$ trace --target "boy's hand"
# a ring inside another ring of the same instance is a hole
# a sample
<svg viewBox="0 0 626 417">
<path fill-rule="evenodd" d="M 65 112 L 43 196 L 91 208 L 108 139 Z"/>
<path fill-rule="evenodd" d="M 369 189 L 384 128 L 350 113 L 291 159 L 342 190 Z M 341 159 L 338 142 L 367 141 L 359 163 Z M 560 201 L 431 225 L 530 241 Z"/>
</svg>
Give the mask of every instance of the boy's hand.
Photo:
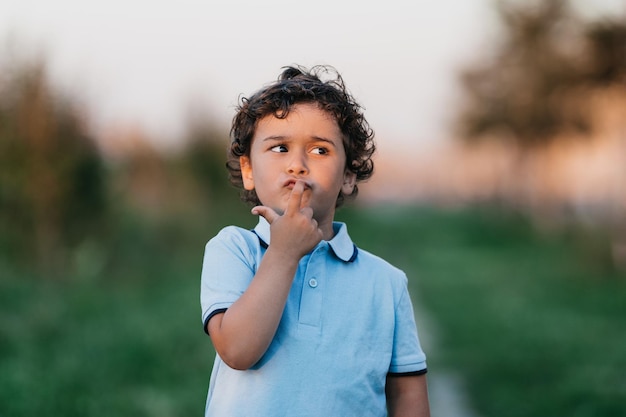
<svg viewBox="0 0 626 417">
<path fill-rule="evenodd" d="M 287 255 L 296 257 L 298 260 L 312 249 L 321 241 L 323 236 L 322 232 L 318 227 L 318 223 L 313 217 L 313 211 L 311 207 L 307 206 L 302 207 L 302 202 L 305 186 L 304 181 L 298 180 L 295 184 L 290 195 L 284 215 L 280 215 L 270 207 L 264 206 L 257 206 L 252 209 L 252 214 L 261 215 L 268 221 L 271 227 L 271 245 L 282 253 Z"/>
</svg>

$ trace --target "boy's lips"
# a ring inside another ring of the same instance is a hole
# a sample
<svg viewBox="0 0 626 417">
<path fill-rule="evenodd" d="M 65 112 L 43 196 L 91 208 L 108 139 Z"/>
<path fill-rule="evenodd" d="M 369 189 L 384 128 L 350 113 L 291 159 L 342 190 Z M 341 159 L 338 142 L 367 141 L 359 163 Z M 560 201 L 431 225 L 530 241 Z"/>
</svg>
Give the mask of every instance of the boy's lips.
<svg viewBox="0 0 626 417">
<path fill-rule="evenodd" d="M 310 189 L 312 188 L 310 184 L 307 182 L 303 180 L 299 180 L 294 178 L 290 178 L 284 182 L 283 186 L 289 189 L 293 189 L 297 181 L 303 181 L 304 183 L 304 188 L 305 190 Z"/>
</svg>

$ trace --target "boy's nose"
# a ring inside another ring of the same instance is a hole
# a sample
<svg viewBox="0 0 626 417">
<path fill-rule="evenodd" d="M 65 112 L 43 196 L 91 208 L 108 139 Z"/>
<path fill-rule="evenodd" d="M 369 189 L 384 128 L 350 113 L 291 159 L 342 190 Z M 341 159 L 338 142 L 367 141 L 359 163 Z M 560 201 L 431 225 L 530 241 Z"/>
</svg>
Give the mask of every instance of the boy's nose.
<svg viewBox="0 0 626 417">
<path fill-rule="evenodd" d="M 307 165 L 304 156 L 300 155 L 294 155 L 289 162 L 287 169 L 289 174 L 296 175 L 302 175 L 307 173 L 308 171 Z"/>
</svg>

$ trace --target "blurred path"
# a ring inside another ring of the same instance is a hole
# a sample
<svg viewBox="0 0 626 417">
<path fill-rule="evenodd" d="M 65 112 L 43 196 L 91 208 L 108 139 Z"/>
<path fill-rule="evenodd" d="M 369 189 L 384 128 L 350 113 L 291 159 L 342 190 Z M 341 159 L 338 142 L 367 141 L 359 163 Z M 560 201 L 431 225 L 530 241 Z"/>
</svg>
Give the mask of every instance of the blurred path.
<svg viewBox="0 0 626 417">
<path fill-rule="evenodd" d="M 429 397 L 431 409 L 431 415 L 434 417 L 477 417 L 476 413 L 469 408 L 460 378 L 450 373 L 438 370 L 436 374 L 431 372 L 428 376 L 428 381 Z"/>
<path fill-rule="evenodd" d="M 434 417 L 478 417 L 474 410 L 470 408 L 460 375 L 452 371 L 430 368 L 427 375 L 431 415 Z M 434 355 L 437 349 L 437 334 L 435 326 L 428 313 L 422 309 L 418 299 L 414 303 L 416 320 L 419 331 L 420 341 L 427 356 Z"/>
</svg>

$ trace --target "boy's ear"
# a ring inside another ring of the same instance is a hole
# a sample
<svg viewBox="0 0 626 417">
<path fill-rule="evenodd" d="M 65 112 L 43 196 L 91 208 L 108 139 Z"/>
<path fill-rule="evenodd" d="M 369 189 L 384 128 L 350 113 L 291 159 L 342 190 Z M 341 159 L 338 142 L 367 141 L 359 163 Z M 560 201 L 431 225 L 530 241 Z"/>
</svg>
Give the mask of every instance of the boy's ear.
<svg viewBox="0 0 626 417">
<path fill-rule="evenodd" d="M 252 168 L 249 156 L 241 156 L 239 159 L 242 176 L 243 183 L 244 189 L 249 190 L 249 191 L 254 189 L 254 182 L 252 172 Z"/>
<path fill-rule="evenodd" d="M 346 169 L 344 173 L 344 177 L 341 192 L 342 190 L 342 194 L 347 195 L 351 195 L 353 191 L 356 184 L 356 173 Z"/>
</svg>

